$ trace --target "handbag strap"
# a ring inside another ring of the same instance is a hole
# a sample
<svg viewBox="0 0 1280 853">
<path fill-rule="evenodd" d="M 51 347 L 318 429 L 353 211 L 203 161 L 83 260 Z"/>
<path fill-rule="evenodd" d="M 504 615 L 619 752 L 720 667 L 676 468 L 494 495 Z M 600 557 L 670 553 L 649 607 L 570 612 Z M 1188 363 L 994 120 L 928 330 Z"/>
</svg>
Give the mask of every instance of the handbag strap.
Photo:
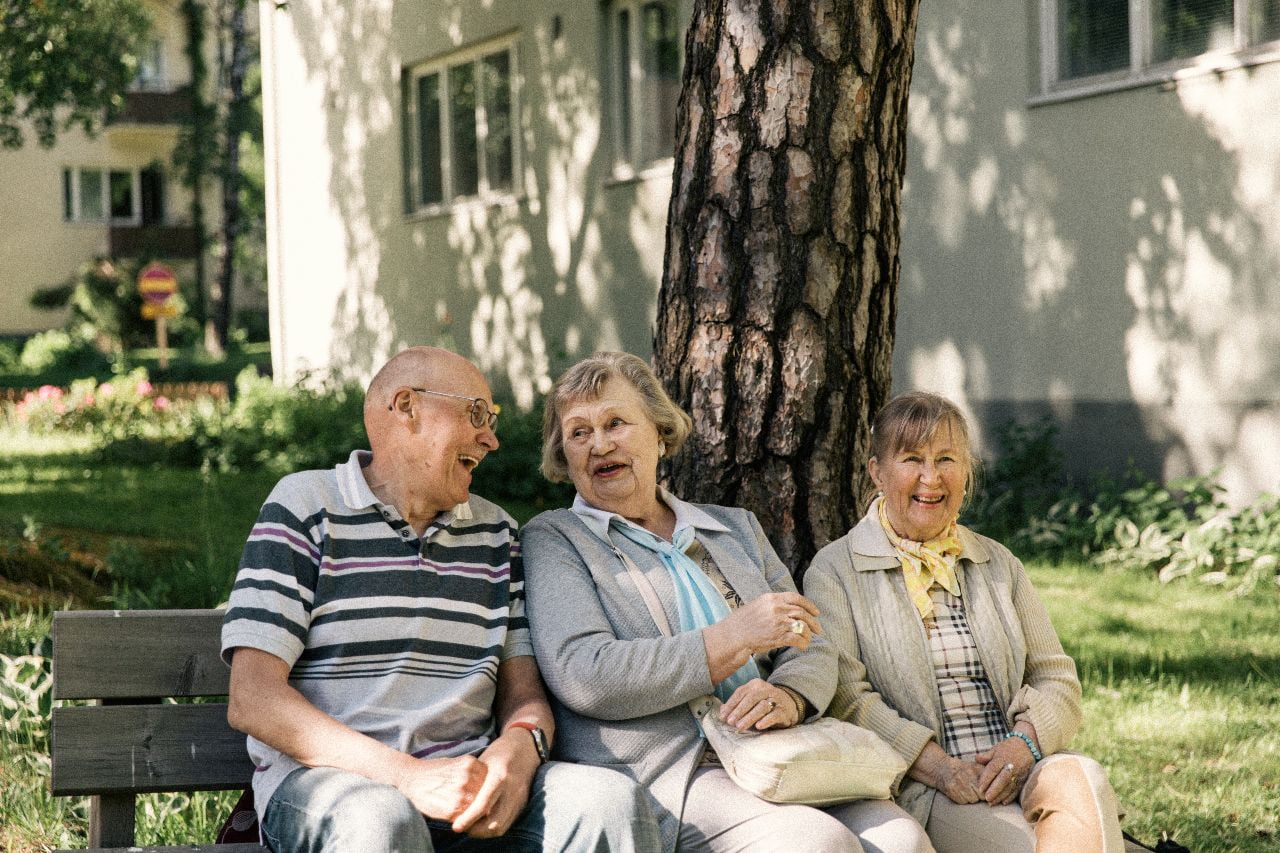
<svg viewBox="0 0 1280 853">
<path fill-rule="evenodd" d="M 609 543 L 615 554 L 626 568 L 631 578 L 657 627 L 664 636 L 672 637 L 670 626 L 655 589 L 648 578 L 631 559 L 615 545 Z M 713 695 L 704 695 L 688 701 L 687 704 L 694 716 L 699 722 L 719 704 Z"/>
<path fill-rule="evenodd" d="M 610 547 L 626 568 L 629 574 L 657 627 L 664 636 L 671 637 L 672 633 L 670 626 L 655 589 L 647 577 L 625 553 L 615 545 L 610 542 Z"/>
</svg>

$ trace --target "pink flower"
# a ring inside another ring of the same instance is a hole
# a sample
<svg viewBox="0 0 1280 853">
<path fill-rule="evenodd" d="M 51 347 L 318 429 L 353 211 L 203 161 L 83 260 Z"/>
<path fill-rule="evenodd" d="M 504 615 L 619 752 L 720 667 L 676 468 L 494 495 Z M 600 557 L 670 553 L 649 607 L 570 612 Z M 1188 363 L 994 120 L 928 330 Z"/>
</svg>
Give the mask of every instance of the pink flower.
<svg viewBox="0 0 1280 853">
<path fill-rule="evenodd" d="M 170 407 L 170 402 L 168 398 L 162 395 L 161 395 L 154 398 L 153 402 L 153 406 L 156 411 L 167 411 Z"/>
<path fill-rule="evenodd" d="M 95 399 L 92 393 L 87 393 L 81 400 L 77 407 L 77 408 L 84 408 L 91 407 L 95 404 Z"/>
<path fill-rule="evenodd" d="M 114 387 L 112 383 L 108 382 L 100 385 L 98 389 L 99 394 L 104 397 L 110 397 L 114 392 Z"/>
<path fill-rule="evenodd" d="M 153 390 L 152 384 L 146 380 L 141 380 L 135 387 L 135 393 L 141 396 L 147 396 L 151 394 Z"/>
<path fill-rule="evenodd" d="M 28 391 L 24 396 L 22 403 L 25 405 L 33 405 L 39 399 L 35 392 Z"/>
<path fill-rule="evenodd" d="M 56 413 L 60 415 L 66 412 L 66 405 L 60 402 L 53 403 L 53 408 Z"/>
<path fill-rule="evenodd" d="M 63 394 L 61 387 L 50 385 L 43 385 L 38 390 L 38 397 L 43 400 L 62 398 Z"/>
</svg>

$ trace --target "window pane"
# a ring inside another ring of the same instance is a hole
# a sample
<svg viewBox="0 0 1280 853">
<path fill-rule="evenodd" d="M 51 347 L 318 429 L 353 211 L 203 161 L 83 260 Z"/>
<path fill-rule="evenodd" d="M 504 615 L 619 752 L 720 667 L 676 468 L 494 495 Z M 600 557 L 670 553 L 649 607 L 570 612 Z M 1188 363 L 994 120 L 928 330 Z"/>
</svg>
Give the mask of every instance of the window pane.
<svg viewBox="0 0 1280 853">
<path fill-rule="evenodd" d="M 73 198 L 72 173 L 71 169 L 63 169 L 63 212 L 64 220 L 71 221 L 75 219 L 75 214 Z"/>
<path fill-rule="evenodd" d="M 132 173 L 124 171 L 111 171 L 109 175 L 110 189 L 110 215 L 112 219 L 131 219 L 134 215 L 134 202 L 133 179 Z"/>
<path fill-rule="evenodd" d="M 475 64 L 467 63 L 448 69 L 451 130 L 452 193 L 454 197 L 477 194 L 479 189 L 478 144 L 476 129 L 476 93 Z"/>
<path fill-rule="evenodd" d="M 641 154 L 645 161 L 672 156 L 675 144 L 676 115 L 680 88 L 680 47 L 674 0 L 656 0 L 644 4 L 641 10 L 641 42 L 640 46 L 642 66 L 641 114 L 646 120 L 645 146 Z"/>
<path fill-rule="evenodd" d="M 619 121 L 618 131 L 621 160 L 628 161 L 632 158 L 633 142 L 631 122 L 632 105 L 631 90 L 631 36 L 630 11 L 622 8 L 617 15 L 614 41 L 617 57 L 615 76 L 617 87 L 617 113 Z"/>
<path fill-rule="evenodd" d="M 103 173 L 99 170 L 86 170 L 79 171 L 79 201 L 80 205 L 79 218 L 84 221 L 101 221 L 105 219 L 104 202 L 103 196 L 104 192 Z"/>
<path fill-rule="evenodd" d="M 1250 42 L 1254 44 L 1280 39 L 1280 0 L 1253 0 L 1250 16 Z"/>
<path fill-rule="evenodd" d="M 1058 27 L 1059 79 L 1067 79 L 1091 75 L 1126 68 L 1129 64 L 1129 23 L 1128 0 L 1058 0 Z"/>
<path fill-rule="evenodd" d="M 165 220 L 164 177 L 160 167 L 152 166 L 142 170 L 140 175 L 141 195 L 141 219 L 143 225 L 162 224 Z"/>
<path fill-rule="evenodd" d="M 418 78 L 417 84 L 418 144 L 418 167 L 419 177 L 418 202 L 424 205 L 439 203 L 444 199 L 442 174 L 440 80 L 440 73 L 435 73 Z"/>
<path fill-rule="evenodd" d="M 510 52 L 504 51 L 484 58 L 481 64 L 484 86 L 484 105 L 487 128 L 487 135 L 485 147 L 485 160 L 488 189 L 492 191 L 511 191 L 513 187 L 514 158 L 513 153 L 513 127 L 510 71 Z"/>
<path fill-rule="evenodd" d="M 1152 7 L 1153 56 L 1156 61 L 1191 57 L 1213 50 L 1234 48 L 1234 19 L 1233 0 L 1154 0 Z"/>
</svg>

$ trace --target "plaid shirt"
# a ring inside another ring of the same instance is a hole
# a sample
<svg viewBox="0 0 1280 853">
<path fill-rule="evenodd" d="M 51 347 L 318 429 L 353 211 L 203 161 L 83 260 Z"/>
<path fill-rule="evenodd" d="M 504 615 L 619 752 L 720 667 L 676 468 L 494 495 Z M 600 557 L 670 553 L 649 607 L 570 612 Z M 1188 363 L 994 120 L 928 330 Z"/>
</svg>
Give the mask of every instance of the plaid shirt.
<svg viewBox="0 0 1280 853">
<path fill-rule="evenodd" d="M 1008 736 L 1009 731 L 1003 710 L 999 705 L 982 665 L 972 632 L 969 627 L 963 600 L 936 584 L 928 591 L 934 606 L 934 617 L 925 621 L 942 711 L 944 730 L 943 748 L 950 756 L 967 759 L 992 748 Z"/>
</svg>

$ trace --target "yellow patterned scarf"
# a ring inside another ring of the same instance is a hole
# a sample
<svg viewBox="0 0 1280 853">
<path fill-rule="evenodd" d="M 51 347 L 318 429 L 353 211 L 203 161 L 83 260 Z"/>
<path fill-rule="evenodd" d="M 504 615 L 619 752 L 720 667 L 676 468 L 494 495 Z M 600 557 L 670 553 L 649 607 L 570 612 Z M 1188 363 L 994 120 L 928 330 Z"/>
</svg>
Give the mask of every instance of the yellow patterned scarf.
<svg viewBox="0 0 1280 853">
<path fill-rule="evenodd" d="M 955 563 L 962 550 L 954 520 L 941 536 L 924 543 L 904 539 L 895 532 L 887 519 L 884 498 L 878 498 L 878 518 L 896 552 L 901 564 L 909 597 L 923 620 L 932 616 L 935 607 L 927 592 L 935 582 L 954 595 L 961 596 L 961 589 L 955 571 Z"/>
</svg>

